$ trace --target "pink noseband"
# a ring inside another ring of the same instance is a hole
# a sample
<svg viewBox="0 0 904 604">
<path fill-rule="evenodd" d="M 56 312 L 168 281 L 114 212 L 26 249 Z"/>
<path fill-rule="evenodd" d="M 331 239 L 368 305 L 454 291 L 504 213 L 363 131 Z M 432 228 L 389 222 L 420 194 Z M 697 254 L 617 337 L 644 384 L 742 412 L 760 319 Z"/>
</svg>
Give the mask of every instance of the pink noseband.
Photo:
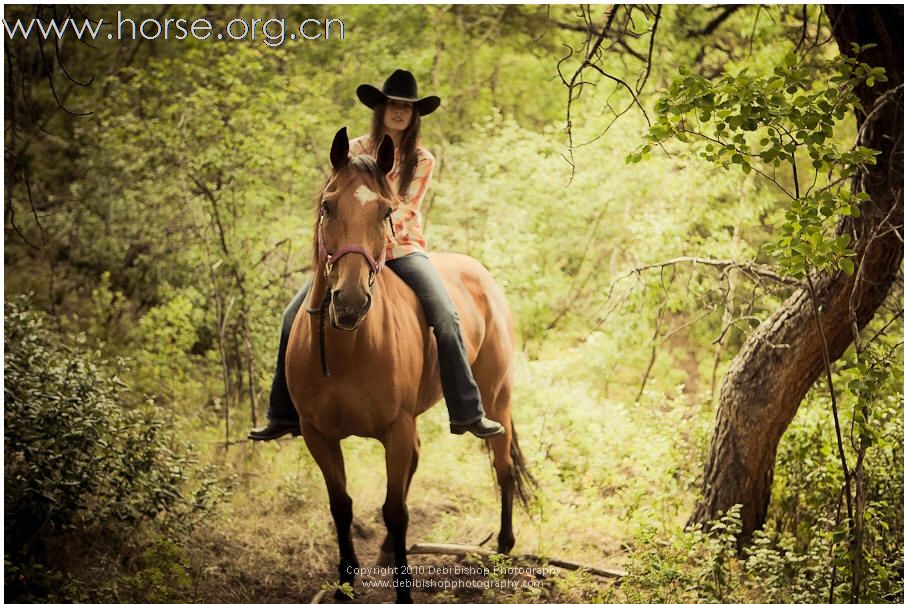
<svg viewBox="0 0 904 604">
<path fill-rule="evenodd" d="M 324 263 L 324 268 L 325 276 L 329 276 L 334 264 L 343 256 L 352 253 L 356 253 L 362 255 L 368 263 L 370 267 L 370 275 L 369 284 L 373 285 L 376 275 L 382 270 L 385 265 L 386 252 L 384 247 L 383 253 L 378 261 L 374 259 L 370 251 L 360 245 L 355 244 L 351 245 L 345 245 L 341 247 L 333 253 L 328 252 L 324 243 L 323 228 L 324 213 L 321 213 L 317 231 L 318 247 L 320 261 Z"/>
</svg>

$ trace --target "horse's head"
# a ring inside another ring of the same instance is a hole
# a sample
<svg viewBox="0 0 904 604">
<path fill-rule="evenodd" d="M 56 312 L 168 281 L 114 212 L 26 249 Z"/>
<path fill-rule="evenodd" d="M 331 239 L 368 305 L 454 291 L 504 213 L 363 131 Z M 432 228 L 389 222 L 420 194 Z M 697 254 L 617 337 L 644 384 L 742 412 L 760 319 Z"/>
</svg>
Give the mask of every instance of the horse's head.
<svg viewBox="0 0 904 604">
<path fill-rule="evenodd" d="M 378 149 L 376 160 L 366 155 L 349 158 L 349 140 L 344 127 L 334 137 L 330 154 L 333 172 L 321 195 L 317 232 L 317 240 L 319 264 L 324 275 L 329 296 L 329 309 L 331 322 L 334 327 L 345 330 L 355 330 L 371 306 L 373 282 L 385 263 L 386 222 L 395 206 L 395 199 L 386 177 L 393 167 L 394 149 L 391 138 L 385 135 Z"/>
</svg>

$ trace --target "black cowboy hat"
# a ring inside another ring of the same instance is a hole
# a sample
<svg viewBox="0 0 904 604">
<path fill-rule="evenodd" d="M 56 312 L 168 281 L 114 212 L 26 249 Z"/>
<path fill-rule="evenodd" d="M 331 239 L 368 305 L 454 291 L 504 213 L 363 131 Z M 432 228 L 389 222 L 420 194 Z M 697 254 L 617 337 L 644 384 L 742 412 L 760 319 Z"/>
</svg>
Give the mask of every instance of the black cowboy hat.
<svg viewBox="0 0 904 604">
<path fill-rule="evenodd" d="M 356 91 L 358 98 L 367 106 L 373 110 L 378 104 L 384 104 L 390 99 L 409 102 L 413 103 L 420 116 L 425 116 L 433 112 L 440 106 L 441 100 L 439 96 L 428 96 L 421 99 L 417 99 L 417 83 L 412 73 L 404 70 L 396 70 L 388 77 L 384 83 L 382 91 L 373 86 L 366 84 L 360 85 Z"/>
</svg>

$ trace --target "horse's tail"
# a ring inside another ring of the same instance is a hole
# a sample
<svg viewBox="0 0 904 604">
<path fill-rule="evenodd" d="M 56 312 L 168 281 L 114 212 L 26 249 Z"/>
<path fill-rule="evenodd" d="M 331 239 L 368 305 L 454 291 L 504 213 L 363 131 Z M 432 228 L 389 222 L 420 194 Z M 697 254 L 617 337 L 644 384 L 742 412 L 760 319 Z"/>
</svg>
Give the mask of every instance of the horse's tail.
<svg viewBox="0 0 904 604">
<path fill-rule="evenodd" d="M 512 423 L 512 436 L 511 453 L 513 461 L 514 471 L 514 485 L 516 495 L 525 509 L 529 509 L 529 507 L 539 486 L 538 482 L 530 472 L 526 462 L 525 458 L 518 442 L 517 435 L 513 421 Z"/>
<path fill-rule="evenodd" d="M 536 492 L 539 488 L 539 484 L 529 470 L 523 453 L 518 442 L 517 435 L 513 421 L 512 423 L 512 438 L 510 451 L 513 463 L 513 475 L 515 495 L 525 509 L 529 511 Z M 483 441 L 489 454 L 490 446 L 488 441 Z"/>
</svg>

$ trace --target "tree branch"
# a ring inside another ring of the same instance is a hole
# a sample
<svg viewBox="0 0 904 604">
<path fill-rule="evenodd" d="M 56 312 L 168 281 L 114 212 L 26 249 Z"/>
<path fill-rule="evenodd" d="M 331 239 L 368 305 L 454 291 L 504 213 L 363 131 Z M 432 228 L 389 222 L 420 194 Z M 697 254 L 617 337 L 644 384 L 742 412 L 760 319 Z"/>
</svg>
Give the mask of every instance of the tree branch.
<svg viewBox="0 0 904 604">
<path fill-rule="evenodd" d="M 730 16 L 743 7 L 743 5 L 731 5 L 729 6 L 724 6 L 722 12 L 708 23 L 703 29 L 688 32 L 689 37 L 702 37 L 709 36 L 719 28 Z"/>
<path fill-rule="evenodd" d="M 660 262 L 637 266 L 632 268 L 613 282 L 613 286 L 623 279 L 647 270 L 685 263 L 696 264 L 718 268 L 722 270 L 736 269 L 749 276 L 762 277 L 792 287 L 799 287 L 803 284 L 799 280 L 781 275 L 767 267 L 750 261 L 738 262 L 731 260 L 725 260 L 686 256 L 682 256 Z"/>
</svg>

